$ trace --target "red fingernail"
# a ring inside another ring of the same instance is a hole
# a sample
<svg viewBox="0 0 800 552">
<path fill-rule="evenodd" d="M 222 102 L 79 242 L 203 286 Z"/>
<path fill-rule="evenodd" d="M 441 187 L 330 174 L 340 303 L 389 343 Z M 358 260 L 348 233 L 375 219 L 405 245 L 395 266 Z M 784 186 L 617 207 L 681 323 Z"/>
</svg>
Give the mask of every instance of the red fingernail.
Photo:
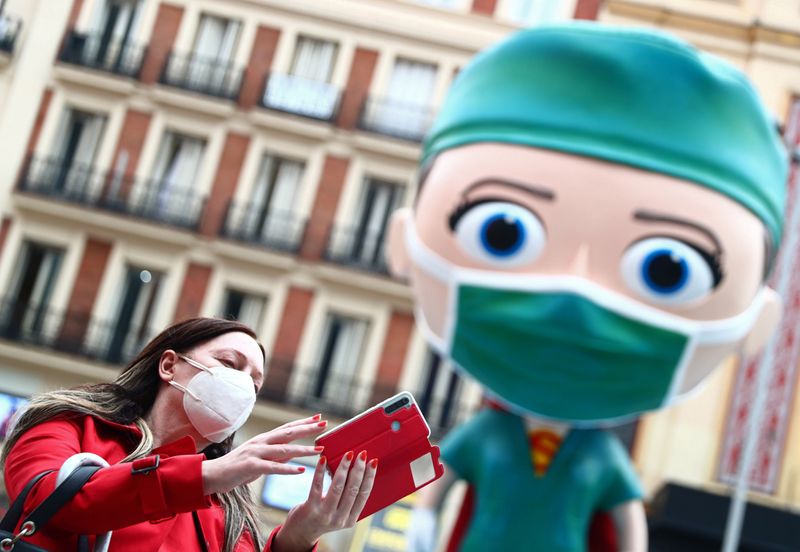
<svg viewBox="0 0 800 552">
<path fill-rule="evenodd" d="M 361 451 L 358 456 L 359 460 L 363 461 L 367 460 L 366 459 L 367 454 L 366 451 Z"/>
<path fill-rule="evenodd" d="M 378 464 L 378 458 L 375 458 L 371 460 L 369 464 L 371 469 L 376 469 Z"/>
<path fill-rule="evenodd" d="M 320 419 L 321 418 L 321 414 L 319 413 L 317 414 L 315 414 L 312 418 L 312 420 L 316 421 Z"/>
<path fill-rule="evenodd" d="M 297 469 L 298 473 L 302 473 L 305 472 L 305 467 L 299 466 L 301 467 L 297 467 Z"/>
<path fill-rule="evenodd" d="M 349 462 L 352 461 L 354 455 L 353 451 L 349 451 L 345 456 L 345 460 Z"/>
<path fill-rule="evenodd" d="M 319 466 L 321 467 L 325 465 L 326 461 L 326 457 L 324 456 L 320 456 L 318 463 Z"/>
<path fill-rule="evenodd" d="M 324 446 L 318 446 L 314 447 L 315 452 L 320 452 L 324 451 Z"/>
<path fill-rule="evenodd" d="M 318 427 L 325 427 L 327 425 L 327 421 L 322 421 L 322 422 L 317 423 Z"/>
</svg>

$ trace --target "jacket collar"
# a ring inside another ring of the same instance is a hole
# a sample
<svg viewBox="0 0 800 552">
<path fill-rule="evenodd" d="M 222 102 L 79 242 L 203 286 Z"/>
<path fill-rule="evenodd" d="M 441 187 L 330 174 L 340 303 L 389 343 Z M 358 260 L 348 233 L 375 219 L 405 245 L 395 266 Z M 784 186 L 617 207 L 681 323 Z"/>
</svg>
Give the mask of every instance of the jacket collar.
<svg viewBox="0 0 800 552">
<path fill-rule="evenodd" d="M 159 454 L 164 457 L 187 454 L 197 454 L 197 448 L 196 443 L 192 437 L 187 435 L 174 441 L 162 445 L 152 450 L 152 454 Z M 142 433 L 138 426 L 134 424 L 122 424 L 98 417 L 92 417 L 97 421 L 104 425 L 123 433 L 129 434 L 138 441 L 142 437 Z"/>
</svg>

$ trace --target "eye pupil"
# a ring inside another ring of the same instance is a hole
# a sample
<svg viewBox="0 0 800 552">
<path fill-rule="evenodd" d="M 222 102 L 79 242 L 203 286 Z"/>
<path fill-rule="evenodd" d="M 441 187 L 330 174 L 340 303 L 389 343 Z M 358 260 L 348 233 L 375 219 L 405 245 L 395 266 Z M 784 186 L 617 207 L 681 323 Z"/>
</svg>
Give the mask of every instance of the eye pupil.
<svg viewBox="0 0 800 552">
<path fill-rule="evenodd" d="M 501 256 L 506 256 L 511 255 L 518 251 L 524 242 L 525 234 L 524 226 L 515 218 L 504 214 L 496 214 L 486 220 L 481 230 L 481 240 L 485 248 L 494 255 Z"/>
<path fill-rule="evenodd" d="M 644 280 L 650 288 L 659 293 L 668 293 L 676 291 L 683 287 L 688 278 L 688 265 L 684 259 L 668 249 L 660 249 L 650 253 L 645 259 L 642 265 L 642 275 Z"/>
</svg>

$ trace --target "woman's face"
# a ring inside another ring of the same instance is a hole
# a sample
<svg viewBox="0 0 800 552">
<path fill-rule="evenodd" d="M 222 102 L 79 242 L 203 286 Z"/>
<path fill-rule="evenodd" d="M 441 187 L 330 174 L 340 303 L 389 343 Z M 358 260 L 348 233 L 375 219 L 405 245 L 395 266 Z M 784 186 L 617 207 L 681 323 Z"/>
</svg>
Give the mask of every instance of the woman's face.
<svg viewBox="0 0 800 552">
<path fill-rule="evenodd" d="M 262 351 L 258 343 L 250 336 L 241 332 L 231 332 L 219 336 L 199 345 L 184 353 L 188 357 L 208 367 L 215 366 L 222 366 L 243 372 L 252 378 L 256 394 L 260 390 L 264 380 L 264 359 Z M 185 386 L 198 370 L 185 362 L 179 361 L 175 369 L 175 381 Z"/>
</svg>

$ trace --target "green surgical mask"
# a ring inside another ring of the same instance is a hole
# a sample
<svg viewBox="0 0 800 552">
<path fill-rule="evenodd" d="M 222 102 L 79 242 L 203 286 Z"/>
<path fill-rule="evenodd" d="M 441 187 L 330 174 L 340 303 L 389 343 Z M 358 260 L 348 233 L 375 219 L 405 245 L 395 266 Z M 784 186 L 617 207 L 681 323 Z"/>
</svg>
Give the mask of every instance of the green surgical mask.
<svg viewBox="0 0 800 552">
<path fill-rule="evenodd" d="M 698 345 L 720 345 L 719 362 L 735 350 L 753 325 L 763 302 L 763 294 L 742 314 L 725 320 L 697 321 L 670 314 L 607 289 L 585 279 L 572 276 L 548 276 L 515 274 L 498 271 L 467 269 L 454 266 L 424 245 L 410 222 L 407 240 L 411 257 L 425 271 L 448 286 L 451 311 L 446 318 L 445 336 L 437 336 L 430 328 L 421 311 L 417 312 L 417 322 L 430 344 L 481 383 L 494 398 L 516 410 L 581 425 L 595 425 L 617 421 L 676 401 L 685 373 Z"/>
</svg>

